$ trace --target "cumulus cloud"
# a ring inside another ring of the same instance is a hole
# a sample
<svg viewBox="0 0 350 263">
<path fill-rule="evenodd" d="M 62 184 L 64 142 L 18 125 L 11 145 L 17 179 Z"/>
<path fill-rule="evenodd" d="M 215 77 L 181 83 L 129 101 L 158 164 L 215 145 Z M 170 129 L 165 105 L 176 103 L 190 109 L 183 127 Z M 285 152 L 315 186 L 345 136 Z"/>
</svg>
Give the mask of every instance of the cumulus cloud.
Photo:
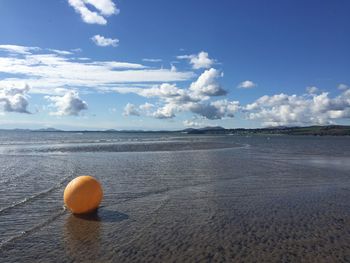
<svg viewBox="0 0 350 263">
<path fill-rule="evenodd" d="M 117 47 L 119 42 L 119 40 L 118 39 L 106 38 L 100 35 L 96 35 L 91 38 L 91 40 L 97 45 L 102 47 L 106 47 L 108 46 Z"/>
<path fill-rule="evenodd" d="M 116 6 L 112 0 L 68 0 L 68 3 L 73 7 L 76 12 L 80 14 L 84 22 L 91 24 L 98 24 L 103 25 L 107 24 L 107 22 L 106 17 L 107 17 L 114 14 L 118 14 L 119 10 Z M 90 9 L 89 9 L 90 6 L 94 8 L 96 10 L 94 11 Z"/>
<path fill-rule="evenodd" d="M 188 105 L 188 109 L 192 112 L 197 114 L 210 120 L 222 119 L 226 117 L 230 118 L 234 118 L 234 113 L 239 110 L 240 106 L 238 101 L 218 100 L 217 101 L 213 101 L 209 103 L 205 102 L 199 103 L 189 103 Z"/>
<path fill-rule="evenodd" d="M 191 101 L 192 99 L 189 93 L 185 90 L 177 87 L 176 84 L 162 83 L 164 84 L 158 85 L 160 86 L 155 86 L 149 89 L 144 89 L 139 93 L 142 95 L 146 97 L 158 97 L 166 101 L 179 101 L 177 102 Z"/>
<path fill-rule="evenodd" d="M 319 89 L 315 86 L 310 86 L 306 87 L 306 89 L 307 93 L 311 94 L 315 94 L 318 93 Z"/>
<path fill-rule="evenodd" d="M 78 92 L 74 91 L 69 91 L 62 96 L 45 96 L 46 99 L 52 102 L 51 107 L 56 108 L 56 111 L 50 112 L 51 115 L 64 116 L 77 116 L 82 110 L 86 110 L 88 107 L 87 103 L 80 98 Z"/>
<path fill-rule="evenodd" d="M 192 65 L 193 69 L 210 68 L 215 62 L 214 60 L 209 58 L 209 56 L 207 52 L 202 51 L 197 54 L 198 55 L 194 54 L 190 55 L 185 55 L 177 56 L 178 59 L 188 59 L 190 64 Z"/>
<path fill-rule="evenodd" d="M 160 85 L 156 85 L 150 88 L 116 88 L 115 91 L 119 93 L 125 94 L 126 93 L 134 93 L 140 96 L 147 98 L 157 98 L 164 102 L 170 103 L 171 102 L 178 103 L 182 103 L 190 101 L 199 101 L 196 99 L 191 97 L 191 95 L 187 90 L 179 88 L 174 84 L 164 83 Z"/>
<path fill-rule="evenodd" d="M 153 116 L 154 114 L 155 113 L 151 111 L 154 109 L 155 105 L 147 102 L 138 106 L 128 102 L 124 108 L 123 113 L 124 116 L 141 116 L 141 114 L 145 115 L 146 116 Z"/>
<path fill-rule="evenodd" d="M 218 82 L 218 78 L 221 76 L 220 72 L 213 68 L 212 68 L 203 72 L 196 81 L 192 82 L 190 86 L 186 89 L 177 87 L 175 84 L 164 83 L 160 85 L 156 85 L 151 88 L 138 88 L 120 89 L 115 91 L 122 93 L 134 93 L 146 98 L 157 98 L 160 102 L 157 109 L 153 104 L 144 115 L 160 119 L 173 118 L 179 113 L 184 112 L 190 112 L 202 117 L 213 120 L 228 117 L 232 118 L 234 114 L 240 107 L 238 102 L 236 101 L 221 100 L 211 101 L 214 97 L 225 95 L 226 91 L 222 89 Z M 153 112 L 150 112 L 152 108 Z"/>
<path fill-rule="evenodd" d="M 140 110 L 141 110 L 147 113 L 148 112 L 150 112 L 154 107 L 154 105 L 150 103 L 146 102 L 146 103 L 139 106 Z"/>
<path fill-rule="evenodd" d="M 127 104 L 124 108 L 123 115 L 126 116 L 140 116 L 140 113 L 138 107 L 133 104 L 129 103 L 127 103 Z"/>
<path fill-rule="evenodd" d="M 147 98 L 156 97 L 166 102 L 176 102 L 180 103 L 189 102 L 197 102 L 203 100 L 207 100 L 211 97 L 220 96 L 225 95 L 227 92 L 222 88 L 218 82 L 218 79 L 221 75 L 219 71 L 213 68 L 207 70 L 200 75 L 196 81 L 192 82 L 188 89 L 183 89 L 176 86 L 176 84 L 164 83 L 154 86 L 150 88 L 116 88 L 115 91 L 122 93 L 134 93 Z"/>
<path fill-rule="evenodd" d="M 184 120 L 183 123 L 184 126 L 187 127 L 200 127 L 205 125 L 203 123 L 191 120 Z"/>
<path fill-rule="evenodd" d="M 28 102 L 28 95 L 29 87 L 27 84 L 21 87 L 8 87 L 0 88 L 0 103 L 3 107 L 3 111 L 8 112 L 26 113 L 30 113 L 27 109 L 29 103 Z"/>
<path fill-rule="evenodd" d="M 325 92 L 318 95 L 312 93 L 312 97 L 306 96 L 289 95 L 282 93 L 277 95 L 269 96 L 266 95 L 261 97 L 254 102 L 245 106 L 244 109 L 247 113 L 247 118 L 253 120 L 258 120 L 262 121 L 264 125 L 271 126 L 282 126 L 321 124 L 320 125 L 333 123 L 335 119 L 350 117 L 350 90 L 346 90 L 338 96 L 334 98 L 329 97 L 329 93 Z"/>
<path fill-rule="evenodd" d="M 175 113 L 179 111 L 178 106 L 177 104 L 173 103 L 169 103 L 167 104 L 166 104 L 162 107 L 158 108 L 155 112 L 152 113 L 152 116 L 158 119 L 166 119 L 175 117 Z"/>
<path fill-rule="evenodd" d="M 217 109 L 221 116 L 222 117 L 226 117 L 224 116 L 230 117 L 232 118 L 236 112 L 240 109 L 240 105 L 239 101 L 229 101 L 226 99 L 222 100 L 218 100 L 211 103 Z"/>
<path fill-rule="evenodd" d="M 257 84 L 250 80 L 245 80 L 247 81 L 244 81 L 240 83 L 239 84 L 237 87 L 238 88 L 245 89 L 249 89 L 254 88 L 258 85 Z"/>
<path fill-rule="evenodd" d="M 226 95 L 227 92 L 223 89 L 221 87 L 217 82 L 217 78 L 220 77 L 220 73 L 217 69 L 211 68 L 200 75 L 197 81 L 193 82 L 190 87 L 190 91 L 192 91 L 195 96 L 219 96 Z"/>
<path fill-rule="evenodd" d="M 191 103 L 188 108 L 189 108 L 190 111 L 206 118 L 211 120 L 220 119 L 221 119 L 222 116 L 218 110 L 215 106 L 209 103 Z"/>
</svg>

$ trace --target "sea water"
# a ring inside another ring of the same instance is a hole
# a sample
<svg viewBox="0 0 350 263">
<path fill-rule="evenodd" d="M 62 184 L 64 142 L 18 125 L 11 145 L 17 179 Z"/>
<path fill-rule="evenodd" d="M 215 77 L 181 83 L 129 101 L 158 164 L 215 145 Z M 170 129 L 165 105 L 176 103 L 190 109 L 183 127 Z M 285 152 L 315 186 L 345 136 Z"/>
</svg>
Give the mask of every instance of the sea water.
<svg viewBox="0 0 350 263">
<path fill-rule="evenodd" d="M 0 258 L 5 262 L 29 261 L 34 262 L 59 262 L 84 261 L 97 262 L 154 261 L 158 262 L 173 261 L 260 261 L 350 261 L 350 141 L 348 137 L 191 135 L 176 133 L 48 132 L 12 132 L 0 131 Z M 104 199 L 97 213 L 81 217 L 73 216 L 63 208 L 63 191 L 69 181 L 78 175 L 92 175 L 100 181 L 104 190 Z"/>
</svg>

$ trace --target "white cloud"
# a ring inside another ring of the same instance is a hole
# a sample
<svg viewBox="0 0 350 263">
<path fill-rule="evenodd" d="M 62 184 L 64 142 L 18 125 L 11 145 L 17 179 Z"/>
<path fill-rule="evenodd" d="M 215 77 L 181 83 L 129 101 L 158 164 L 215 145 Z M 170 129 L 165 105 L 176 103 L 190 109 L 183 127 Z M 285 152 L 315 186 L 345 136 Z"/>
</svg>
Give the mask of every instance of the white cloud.
<svg viewBox="0 0 350 263">
<path fill-rule="evenodd" d="M 4 87 L 0 88 L 0 103 L 3 107 L 3 111 L 8 112 L 26 113 L 30 113 L 27 109 L 29 103 L 28 102 L 28 96 L 27 94 L 30 88 L 27 84 L 26 84 L 19 87 Z"/>
<path fill-rule="evenodd" d="M 153 110 L 155 106 L 152 104 L 147 102 L 138 106 L 137 106 L 131 103 L 127 103 L 125 107 L 124 108 L 123 115 L 126 116 L 141 116 L 141 114 L 147 116 L 153 116 L 153 114 L 152 110 Z"/>
<path fill-rule="evenodd" d="M 142 115 L 151 116 L 160 119 L 171 118 L 175 117 L 177 113 L 186 112 L 191 112 L 202 117 L 213 120 L 228 117 L 232 118 L 234 114 L 240 107 L 238 102 L 225 100 L 210 101 L 210 99 L 216 96 L 224 95 L 227 93 L 220 86 L 216 80 L 221 76 L 220 72 L 212 68 L 202 73 L 197 80 L 192 83 L 189 88 L 185 89 L 179 88 L 174 84 L 164 83 L 160 85 L 156 85 L 151 88 L 121 88 L 120 90 L 116 89 L 117 92 L 122 93 L 134 93 L 146 98 L 158 98 L 160 107 L 156 108 L 155 106 L 150 108 L 151 109 L 155 108 L 153 112 L 148 111 L 147 113 Z"/>
<path fill-rule="evenodd" d="M 185 55 L 177 56 L 178 59 L 188 59 L 190 64 L 192 65 L 193 69 L 210 68 L 215 62 L 214 60 L 209 58 L 209 56 L 207 52 L 202 51 L 195 55 L 196 54 L 189 55 Z"/>
<path fill-rule="evenodd" d="M 213 120 L 225 118 L 225 117 L 232 118 L 234 117 L 234 113 L 239 110 L 240 106 L 238 101 L 217 100 L 219 101 L 215 101 L 208 103 L 190 103 L 186 105 L 190 111 L 208 119 Z"/>
<path fill-rule="evenodd" d="M 124 108 L 123 115 L 126 116 L 140 116 L 140 113 L 138 108 L 134 104 L 128 103 L 127 104 Z"/>
<path fill-rule="evenodd" d="M 82 49 L 80 48 L 75 48 L 70 50 L 73 52 L 77 52 L 75 53 L 82 52 Z"/>
<path fill-rule="evenodd" d="M 50 112 L 51 115 L 64 116 L 77 116 L 82 110 L 86 110 L 88 107 L 87 103 L 80 98 L 78 92 L 74 91 L 68 91 L 67 93 L 62 96 L 45 96 L 46 99 L 52 102 L 53 103 L 49 106 L 56 108 L 56 111 Z"/>
<path fill-rule="evenodd" d="M 176 66 L 172 64 L 171 67 L 170 71 L 171 69 L 171 72 L 176 72 L 177 70 Z"/>
<path fill-rule="evenodd" d="M 154 63 L 158 62 L 162 62 L 162 59 L 154 58 L 143 58 L 142 61 L 147 62 L 154 62 Z"/>
<path fill-rule="evenodd" d="M 324 125 L 333 123 L 335 119 L 346 118 L 350 118 L 350 90 L 347 90 L 335 98 L 330 98 L 328 93 L 324 92 L 318 95 L 313 93 L 311 98 L 307 96 L 287 95 L 282 93 L 277 95 L 269 96 L 266 95 L 258 99 L 254 102 L 245 106 L 244 109 L 247 113 L 247 118 L 253 120 L 258 120 L 262 121 L 264 125 L 273 126 L 309 125 L 314 124 Z"/>
<path fill-rule="evenodd" d="M 227 92 L 221 88 L 217 80 L 220 76 L 220 72 L 213 68 L 207 70 L 200 75 L 196 81 L 192 82 L 188 89 L 183 89 L 176 86 L 176 84 L 163 83 L 159 85 L 155 85 L 150 88 L 119 88 L 113 89 L 119 93 L 134 93 L 144 97 L 149 98 L 156 97 L 166 102 L 197 102 L 203 100 L 207 100 L 211 97 L 225 95 Z"/>
<path fill-rule="evenodd" d="M 97 61 L 93 62 L 90 62 L 91 65 L 100 66 L 104 66 L 109 69 L 144 69 L 149 68 L 141 64 L 124 62 L 112 61 Z"/>
<path fill-rule="evenodd" d="M 27 49 L 21 46 L 11 46 L 11 51 L 3 49 L 6 54 L 0 56 L 0 73 L 5 73 L 10 76 L 3 79 L 0 85 L 11 86 L 17 86 L 24 82 L 28 84 L 31 88 L 30 93 L 40 93 L 55 94 L 54 89 L 58 87 L 83 87 L 106 91 L 111 90 L 119 85 L 128 85 L 128 83 L 137 83 L 141 84 L 178 81 L 185 81 L 190 79 L 194 76 L 193 72 L 178 71 L 174 72 L 169 69 L 163 69 L 149 68 L 141 64 L 116 61 L 82 61 L 72 58 L 68 55 L 62 55 L 55 52 L 47 53 L 47 49 L 33 50 L 29 47 Z M 11 56 L 5 52 L 12 54 L 15 51 L 17 56 Z M 20 79 L 18 73 L 23 76 Z M 33 53 L 22 53 L 31 51 Z"/>
<path fill-rule="evenodd" d="M 248 80 L 247 80 L 245 81 L 244 81 L 240 83 L 239 84 L 237 87 L 237 88 L 246 89 L 254 88 L 258 85 L 252 81 Z"/>
<path fill-rule="evenodd" d="M 220 73 L 217 69 L 211 68 L 200 75 L 197 81 L 193 82 L 190 87 L 190 91 L 192 91 L 195 96 L 201 96 L 199 97 L 208 96 L 221 96 L 226 94 L 227 92 L 221 88 L 221 86 L 217 83 L 216 79 L 220 77 Z"/>
<path fill-rule="evenodd" d="M 177 87 L 176 84 L 163 83 L 161 85 L 153 87 L 149 89 L 144 89 L 140 92 L 146 97 L 158 97 L 165 100 L 171 100 L 182 101 L 191 100 L 187 92 L 185 92 L 187 91 Z"/>
<path fill-rule="evenodd" d="M 76 12 L 80 14 L 84 22 L 91 24 L 98 24 L 103 25 L 107 24 L 107 21 L 105 17 L 115 14 L 119 14 L 119 10 L 113 2 L 112 0 L 68 0 L 68 3 L 74 8 Z M 92 11 L 89 7 L 88 9 L 89 5 L 95 8 L 96 10 L 97 11 Z"/>
<path fill-rule="evenodd" d="M 209 103 L 191 103 L 187 105 L 186 105 L 189 111 L 204 117 L 211 120 L 220 119 L 222 116 L 219 112 L 217 108 L 213 105 Z"/>
<path fill-rule="evenodd" d="M 31 54 L 31 51 L 36 51 L 41 49 L 37 47 L 29 47 L 17 45 L 0 45 L 0 50 L 3 50 L 11 53 L 20 54 Z"/>
<path fill-rule="evenodd" d="M 222 99 L 224 100 L 218 100 L 211 103 L 218 111 L 221 115 L 221 117 L 227 116 L 228 117 L 234 117 L 234 115 L 240 108 L 240 103 L 237 101 L 229 101 L 226 99 Z"/>
<path fill-rule="evenodd" d="M 307 93 L 311 94 L 315 94 L 318 93 L 319 89 L 315 86 L 310 86 L 306 87 L 306 89 Z"/>
<path fill-rule="evenodd" d="M 350 88 L 348 85 L 342 83 L 338 85 L 338 89 L 341 90 L 346 90 Z"/>
<path fill-rule="evenodd" d="M 118 39 L 106 38 L 100 35 L 96 35 L 91 38 L 91 40 L 97 45 L 103 47 L 111 46 L 116 47 L 118 46 L 119 41 Z"/>
<path fill-rule="evenodd" d="M 92 59 L 85 57 L 79 57 L 75 59 L 78 59 L 76 60 L 87 61 Z"/>
<path fill-rule="evenodd" d="M 83 1 L 93 6 L 100 11 L 102 15 L 108 16 L 119 13 L 120 12 L 116 7 L 116 6 L 112 0 L 85 0 Z"/>
<path fill-rule="evenodd" d="M 141 110 L 147 113 L 147 112 L 151 111 L 154 107 L 154 105 L 150 103 L 146 102 L 146 103 L 139 106 L 140 110 Z"/>
<path fill-rule="evenodd" d="M 152 115 L 154 117 L 158 119 L 164 119 L 171 118 L 175 117 L 175 114 L 178 110 L 178 105 L 174 103 L 170 103 L 166 104 L 162 107 L 158 108 Z"/>
<path fill-rule="evenodd" d="M 205 125 L 203 123 L 190 120 L 184 120 L 183 123 L 184 126 L 187 127 L 200 127 Z"/>
<path fill-rule="evenodd" d="M 194 69 L 206 68 L 210 68 L 213 65 L 214 61 L 215 60 L 210 59 L 207 52 L 203 52 L 202 50 L 197 56 L 193 56 L 190 60 L 190 62 L 192 65 Z"/>
<path fill-rule="evenodd" d="M 61 55 L 72 55 L 73 53 L 74 52 L 64 50 L 50 49 L 48 49 L 48 50 L 58 54 Z"/>
<path fill-rule="evenodd" d="M 164 83 L 160 85 L 154 85 L 153 87 L 149 88 L 119 88 L 113 89 L 117 92 L 123 94 L 130 93 L 134 93 L 140 96 L 148 98 L 157 98 L 165 102 L 182 102 L 191 101 L 193 100 L 198 101 L 195 99 L 190 97 L 188 91 L 184 89 L 179 88 L 174 84 Z"/>
</svg>

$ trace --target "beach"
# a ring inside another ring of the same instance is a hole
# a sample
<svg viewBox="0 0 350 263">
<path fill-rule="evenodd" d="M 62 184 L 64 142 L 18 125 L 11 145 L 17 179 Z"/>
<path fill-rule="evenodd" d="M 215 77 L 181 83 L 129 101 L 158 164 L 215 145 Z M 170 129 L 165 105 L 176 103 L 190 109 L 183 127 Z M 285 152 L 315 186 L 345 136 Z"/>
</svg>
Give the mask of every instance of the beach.
<svg viewBox="0 0 350 263">
<path fill-rule="evenodd" d="M 49 132 L 45 133 L 11 133 L 1 132 L 0 137 L 0 257 L 3 262 L 227 262 L 350 262 L 350 140 L 346 137 L 280 136 L 230 136 L 170 134 L 70 133 Z M 100 181 L 104 190 L 104 198 L 97 212 L 86 216 L 75 216 L 63 208 L 63 191 L 69 181 L 79 175 L 92 175 Z"/>
</svg>

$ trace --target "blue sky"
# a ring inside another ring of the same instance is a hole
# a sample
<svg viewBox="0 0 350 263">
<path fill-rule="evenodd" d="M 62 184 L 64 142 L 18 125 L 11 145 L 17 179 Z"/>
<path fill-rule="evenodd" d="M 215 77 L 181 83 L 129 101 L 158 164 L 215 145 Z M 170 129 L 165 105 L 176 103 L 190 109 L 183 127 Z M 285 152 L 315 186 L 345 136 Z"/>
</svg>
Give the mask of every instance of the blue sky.
<svg viewBox="0 0 350 263">
<path fill-rule="evenodd" d="M 350 50 L 350 30 L 350 1 L 297 1 L 187 1 L 77 0 L 41 1 L 1 0 L 0 6 L 0 124 L 2 128 L 30 128 L 53 127 L 67 129 L 178 129 L 214 125 L 228 127 L 257 127 L 286 125 L 349 124 L 350 110 Z"/>
</svg>

